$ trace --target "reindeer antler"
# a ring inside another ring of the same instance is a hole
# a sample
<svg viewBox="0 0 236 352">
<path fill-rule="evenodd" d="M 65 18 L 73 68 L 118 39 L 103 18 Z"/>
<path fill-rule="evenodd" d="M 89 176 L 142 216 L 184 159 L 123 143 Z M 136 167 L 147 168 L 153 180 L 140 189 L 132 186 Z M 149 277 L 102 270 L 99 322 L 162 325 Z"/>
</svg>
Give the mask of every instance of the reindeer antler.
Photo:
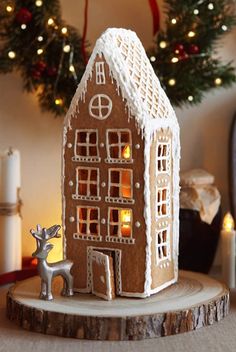
<svg viewBox="0 0 236 352">
<path fill-rule="evenodd" d="M 35 238 L 40 241 L 45 240 L 47 241 L 48 240 L 55 237 L 58 238 L 60 237 L 60 234 L 58 234 L 59 229 L 60 231 L 61 226 L 59 225 L 54 225 L 51 227 L 47 229 L 46 228 L 42 228 L 41 225 L 38 224 L 36 227 L 36 231 L 33 229 L 30 230 L 30 232 L 34 238 Z"/>
<path fill-rule="evenodd" d="M 61 234 L 58 234 L 59 229 L 60 231 L 61 226 L 59 225 L 53 225 L 53 226 L 47 229 L 42 229 L 47 231 L 45 231 L 45 237 L 47 240 L 55 237 L 58 238 L 62 237 L 59 235 Z"/>
<path fill-rule="evenodd" d="M 38 224 L 36 227 L 36 231 L 33 229 L 30 230 L 30 232 L 34 238 L 39 239 L 37 240 L 42 240 L 43 238 L 42 239 L 42 234 L 43 234 L 41 225 Z"/>
</svg>

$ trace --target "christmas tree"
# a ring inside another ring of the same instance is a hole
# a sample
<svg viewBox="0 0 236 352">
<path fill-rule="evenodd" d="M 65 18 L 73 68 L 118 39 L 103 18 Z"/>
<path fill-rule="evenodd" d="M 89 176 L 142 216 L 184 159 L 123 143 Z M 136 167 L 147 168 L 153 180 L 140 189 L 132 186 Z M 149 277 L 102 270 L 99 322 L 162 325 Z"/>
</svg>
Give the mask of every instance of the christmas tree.
<svg viewBox="0 0 236 352">
<path fill-rule="evenodd" d="M 52 111 L 55 115 L 64 115 L 68 108 L 77 86 L 85 69 L 86 61 L 86 51 L 84 42 L 75 28 L 67 24 L 62 20 L 59 0 L 2 0 L 0 4 L 0 73 L 7 73 L 15 69 L 21 73 L 25 90 L 37 93 L 41 109 Z M 236 23 L 232 8 L 233 0 L 165 0 L 166 21 L 165 28 L 158 33 L 156 40 L 155 47 L 147 52 L 158 76 L 172 103 L 178 106 L 188 103 L 193 104 L 200 102 L 205 92 L 213 88 L 221 86 L 228 86 L 235 81 L 234 69 L 230 63 L 222 64 L 215 54 L 217 40 Z"/>
<path fill-rule="evenodd" d="M 177 106 L 183 105 L 184 103 L 195 104 L 200 102 L 207 91 L 213 88 L 223 86 L 230 86 L 235 80 L 235 76 L 234 69 L 231 63 L 223 64 L 216 57 L 216 45 L 218 40 L 235 25 L 235 9 L 232 1 L 222 0 L 216 0 L 212 1 L 204 0 L 166 0 L 166 19 L 165 30 L 160 32 L 157 37 L 155 48 L 149 53 L 154 69 L 173 104 Z"/>
<path fill-rule="evenodd" d="M 0 50 L 0 72 L 5 73 L 10 72 L 15 68 L 21 73 L 23 80 L 25 89 L 30 92 L 36 92 L 42 109 L 51 111 L 56 115 L 65 114 L 73 95 L 85 69 L 85 63 L 83 59 L 83 55 L 81 38 L 74 27 L 70 26 L 63 21 L 61 17 L 60 4 L 59 0 L 25 0 L 9 1 L 1 0 L 0 11 L 0 38 L 3 45 Z"/>
</svg>

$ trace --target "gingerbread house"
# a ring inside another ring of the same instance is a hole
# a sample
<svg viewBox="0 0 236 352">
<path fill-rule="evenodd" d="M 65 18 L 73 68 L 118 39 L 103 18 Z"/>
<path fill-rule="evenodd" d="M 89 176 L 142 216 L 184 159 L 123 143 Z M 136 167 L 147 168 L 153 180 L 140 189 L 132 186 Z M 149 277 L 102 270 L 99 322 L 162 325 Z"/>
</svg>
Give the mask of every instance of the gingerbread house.
<svg viewBox="0 0 236 352">
<path fill-rule="evenodd" d="M 147 297 L 176 282 L 178 274 L 179 200 L 179 161 L 180 155 L 179 128 L 175 113 L 153 70 L 142 44 L 134 32 L 123 29 L 108 29 L 97 41 L 83 77 L 75 94 L 64 122 L 62 188 L 63 206 L 64 250 L 66 257 L 74 261 L 73 271 L 75 291 L 91 293 L 110 300 L 116 296 Z"/>
</svg>

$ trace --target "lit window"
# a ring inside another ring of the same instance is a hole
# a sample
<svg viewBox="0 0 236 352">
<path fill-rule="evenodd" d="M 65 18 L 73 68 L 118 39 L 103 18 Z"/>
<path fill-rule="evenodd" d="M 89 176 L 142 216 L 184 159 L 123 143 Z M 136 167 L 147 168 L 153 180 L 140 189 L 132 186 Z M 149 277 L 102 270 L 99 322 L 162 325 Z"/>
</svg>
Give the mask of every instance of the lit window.
<svg viewBox="0 0 236 352">
<path fill-rule="evenodd" d="M 157 205 L 157 218 L 168 216 L 171 214 L 169 214 L 170 210 L 170 204 L 169 189 L 168 187 L 164 187 L 162 188 L 157 188 L 157 195 L 156 193 L 157 199 L 156 203 Z"/>
<path fill-rule="evenodd" d="M 109 236 L 120 237 L 132 237 L 132 211 L 131 209 L 119 208 L 109 208 L 108 229 Z"/>
<path fill-rule="evenodd" d="M 120 129 L 118 130 L 107 130 L 107 151 L 108 157 L 106 160 L 107 162 L 116 163 L 114 162 L 121 163 L 127 163 L 132 162 L 132 145 L 131 134 L 130 130 L 124 129 Z"/>
<path fill-rule="evenodd" d="M 97 168 L 83 167 L 77 167 L 76 170 L 76 194 L 72 196 L 73 199 L 92 200 L 96 201 L 100 200 L 99 193 L 99 169 Z"/>
<path fill-rule="evenodd" d="M 97 119 L 102 120 L 106 119 L 110 114 L 112 110 L 112 101 L 109 96 L 108 96 L 104 94 L 97 94 L 90 100 L 89 107 L 89 115 Z"/>
<path fill-rule="evenodd" d="M 82 130 L 76 130 L 75 138 L 74 151 L 74 157 L 72 158 L 75 162 L 76 161 L 97 162 L 100 161 L 99 155 L 98 144 L 98 134 L 97 130 L 84 130 L 80 129 Z"/>
<path fill-rule="evenodd" d="M 100 220 L 100 209 L 97 207 L 77 207 L 77 231 L 79 235 L 85 235 L 90 236 L 88 235 L 96 236 L 100 236 L 100 224 L 99 226 Z"/>
<path fill-rule="evenodd" d="M 133 195 L 132 182 L 133 184 L 133 171 L 129 169 L 109 169 L 109 174 L 108 193 L 108 197 L 106 197 L 106 201 L 112 202 L 123 203 L 134 203 L 134 200 L 132 199 Z"/>
<path fill-rule="evenodd" d="M 170 256 L 170 250 L 169 227 L 162 230 L 158 230 L 156 233 L 156 265 L 157 265 L 162 261 L 168 259 Z"/>
<path fill-rule="evenodd" d="M 160 173 L 169 173 L 170 171 L 170 143 L 166 143 L 158 142 L 157 149 L 157 172 Z"/>
<path fill-rule="evenodd" d="M 105 74 L 104 62 L 96 62 L 96 66 L 95 64 L 96 70 L 96 84 L 101 85 L 105 84 L 106 83 Z"/>
</svg>

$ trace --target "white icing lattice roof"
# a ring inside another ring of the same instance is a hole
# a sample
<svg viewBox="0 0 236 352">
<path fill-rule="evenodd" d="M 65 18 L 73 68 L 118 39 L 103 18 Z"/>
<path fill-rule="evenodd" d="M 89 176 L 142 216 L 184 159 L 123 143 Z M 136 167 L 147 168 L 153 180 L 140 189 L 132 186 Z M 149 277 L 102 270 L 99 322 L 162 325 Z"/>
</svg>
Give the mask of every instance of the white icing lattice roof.
<svg viewBox="0 0 236 352">
<path fill-rule="evenodd" d="M 177 120 L 173 109 L 170 102 L 160 84 L 159 80 L 156 75 L 148 58 L 141 42 L 134 31 L 129 30 L 112 28 L 106 30 L 97 41 L 89 61 L 84 75 L 78 87 L 77 91 L 73 100 L 67 116 L 69 120 L 79 100 L 84 99 L 87 88 L 87 81 L 91 78 L 93 71 L 94 61 L 97 55 L 103 55 L 110 69 L 110 76 L 115 79 L 118 89 L 124 99 L 125 99 L 130 116 L 135 116 L 139 127 L 144 130 L 147 128 L 147 123 L 152 131 L 158 128 L 156 119 L 162 119 L 161 127 L 168 126 L 172 119 L 171 125 L 176 124 Z"/>
</svg>

